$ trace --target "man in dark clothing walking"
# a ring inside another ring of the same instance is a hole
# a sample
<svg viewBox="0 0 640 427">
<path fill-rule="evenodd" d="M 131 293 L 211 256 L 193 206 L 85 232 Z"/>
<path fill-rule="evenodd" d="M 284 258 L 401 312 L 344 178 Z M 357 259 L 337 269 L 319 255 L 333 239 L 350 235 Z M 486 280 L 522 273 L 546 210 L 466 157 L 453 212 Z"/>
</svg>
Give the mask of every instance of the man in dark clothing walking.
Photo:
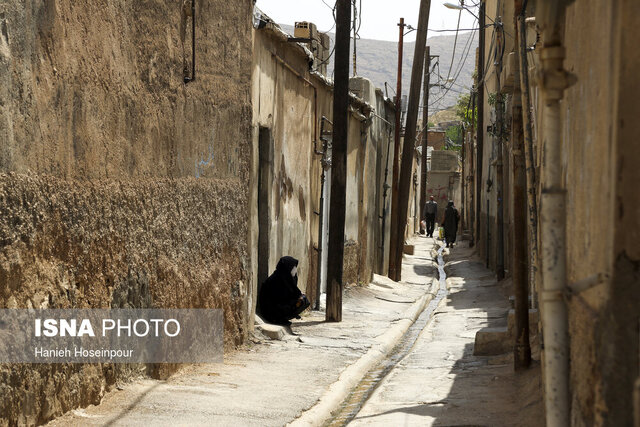
<svg viewBox="0 0 640 427">
<path fill-rule="evenodd" d="M 454 206 L 453 201 L 449 201 L 447 206 L 445 210 L 443 223 L 445 238 L 445 240 L 447 247 L 452 247 L 456 239 L 458 225 L 460 218 L 458 211 Z"/>
<path fill-rule="evenodd" d="M 426 231 L 426 236 L 433 237 L 434 228 L 435 224 L 435 219 L 437 214 L 438 204 L 434 201 L 434 197 L 430 195 L 430 200 L 425 204 L 425 208 L 424 213 L 425 211 Z"/>
</svg>

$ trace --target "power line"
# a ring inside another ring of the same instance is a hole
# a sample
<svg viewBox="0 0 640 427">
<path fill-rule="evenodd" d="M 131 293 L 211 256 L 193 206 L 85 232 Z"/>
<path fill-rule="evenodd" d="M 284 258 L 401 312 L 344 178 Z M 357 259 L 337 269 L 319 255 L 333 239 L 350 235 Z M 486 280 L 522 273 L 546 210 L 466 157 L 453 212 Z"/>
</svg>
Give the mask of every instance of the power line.
<svg viewBox="0 0 640 427">
<path fill-rule="evenodd" d="M 457 24 L 456 32 L 454 41 L 453 54 L 452 52 L 451 63 L 448 71 L 447 78 L 444 80 L 448 80 L 450 76 L 451 69 L 452 69 L 455 56 L 455 53 L 457 44 L 457 40 L 459 32 L 460 23 L 462 10 L 460 10 L 459 13 Z"/>
<path fill-rule="evenodd" d="M 470 50 L 473 40 L 475 37 L 475 33 L 473 33 L 472 37 L 469 37 L 463 51 L 464 56 L 459 63 L 453 79 L 453 81 L 449 82 L 449 86 L 445 88 L 445 92 L 436 100 L 429 106 L 433 106 L 441 102 L 447 94 L 451 91 L 455 93 L 462 93 L 459 91 L 452 89 L 458 78 L 464 66 L 469 55 Z M 447 83 L 445 80 L 445 87 Z"/>
</svg>

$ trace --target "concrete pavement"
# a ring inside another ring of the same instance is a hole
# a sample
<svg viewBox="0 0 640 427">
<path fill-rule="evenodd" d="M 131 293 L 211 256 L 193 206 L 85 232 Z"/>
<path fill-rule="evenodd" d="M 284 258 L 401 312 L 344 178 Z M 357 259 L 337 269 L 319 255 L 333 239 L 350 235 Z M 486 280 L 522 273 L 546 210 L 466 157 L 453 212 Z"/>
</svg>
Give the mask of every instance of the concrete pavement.
<svg viewBox="0 0 640 427">
<path fill-rule="evenodd" d="M 417 237 L 412 240 L 416 245 L 414 255 L 406 256 L 403 263 L 403 281 L 397 283 L 379 275 L 367 287 L 351 287 L 345 290 L 343 305 L 343 323 L 325 323 L 323 312 L 312 312 L 292 324 L 293 335 L 287 335 L 281 340 L 271 340 L 264 336 L 255 338 L 243 348 L 225 356 L 224 364 L 198 365 L 188 366 L 164 382 L 143 378 L 106 395 L 100 405 L 72 411 L 48 424 L 52 426 L 73 425 L 207 425 L 279 426 L 294 421 L 303 425 L 321 424 L 369 369 L 388 354 L 402 335 L 432 298 L 437 286 L 437 269 L 432 257 L 433 239 Z"/>
<path fill-rule="evenodd" d="M 540 396 L 539 363 L 535 362 L 533 368 L 521 374 L 514 374 L 511 354 L 481 357 L 473 354 L 475 333 L 483 328 L 505 326 L 509 307 L 507 283 L 497 283 L 494 274 L 472 257 L 472 252 L 464 241 L 451 251 L 446 268 L 449 294 L 436 311 L 430 324 L 422 332 L 410 353 L 394 367 L 367 401 L 350 425 L 365 426 L 534 426 L 545 425 Z"/>
</svg>

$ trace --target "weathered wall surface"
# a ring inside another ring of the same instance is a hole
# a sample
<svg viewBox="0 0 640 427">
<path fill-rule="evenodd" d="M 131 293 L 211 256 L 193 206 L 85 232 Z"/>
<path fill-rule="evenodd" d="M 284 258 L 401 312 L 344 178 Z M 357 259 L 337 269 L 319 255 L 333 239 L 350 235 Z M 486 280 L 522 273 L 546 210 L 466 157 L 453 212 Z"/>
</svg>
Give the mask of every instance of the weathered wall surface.
<svg viewBox="0 0 640 427">
<path fill-rule="evenodd" d="M 364 214 L 363 193 L 364 156 L 366 148 L 366 124 L 350 114 L 347 145 L 345 219 L 345 238 L 343 277 L 343 283 L 358 283 L 361 279 L 363 260 L 362 254 L 366 249 L 366 240 L 361 240 L 361 220 Z"/>
<path fill-rule="evenodd" d="M 485 0 L 485 9 L 488 16 L 495 20 L 498 15 L 505 24 L 508 34 L 504 35 L 488 20 L 485 32 L 485 72 L 484 87 L 485 91 L 483 159 L 482 178 L 481 213 L 480 217 L 478 251 L 486 260 L 489 267 L 496 268 L 496 261 L 498 229 L 497 211 L 498 197 L 497 193 L 498 181 L 497 160 L 502 149 L 503 171 L 503 188 L 502 197 L 503 209 L 504 253 L 508 255 L 508 246 L 509 212 L 508 207 L 511 203 L 509 196 L 509 174 L 508 163 L 509 157 L 507 148 L 509 127 L 510 122 L 507 114 L 503 115 L 503 137 L 501 142 L 496 128 L 497 118 L 496 109 L 499 105 L 496 101 L 498 93 L 503 90 L 507 83 L 504 70 L 501 74 L 496 65 L 497 60 L 502 59 L 502 70 L 506 69 L 508 58 L 508 53 L 512 51 L 514 43 L 512 24 L 513 20 L 513 2 L 503 2 L 496 0 Z M 504 264 L 506 269 L 509 264 L 505 254 Z M 490 127 L 494 127 L 492 132 L 486 131 Z"/>
<path fill-rule="evenodd" d="M 638 242 L 640 207 L 637 185 L 640 179 L 636 165 L 640 157 L 637 144 L 639 107 L 637 101 L 640 96 L 636 76 L 640 61 L 631 29 L 640 25 L 636 1 L 613 2 L 588 0 L 568 4 L 563 24 L 565 56 L 564 68 L 576 77 L 576 82 L 565 91 L 561 104 L 561 129 L 563 186 L 566 190 L 566 281 L 568 285 L 586 279 L 594 280 L 595 285 L 568 298 L 571 426 L 608 426 L 633 425 L 633 384 L 639 378 L 640 276 L 640 246 Z M 532 107 L 537 167 L 543 162 L 544 144 L 542 132 L 545 126 L 542 113 L 544 105 L 540 88 L 535 86 L 540 70 L 540 42 L 535 51 L 528 54 L 532 89 Z M 484 175 L 479 247 L 485 252 L 487 219 L 492 233 L 495 228 L 493 216 L 496 205 Z M 487 0 L 488 16 L 502 15 L 507 33 L 513 33 L 511 3 Z M 495 182 L 491 136 L 485 133 L 484 174 Z M 496 89 L 494 68 L 491 62 L 487 75 L 487 91 L 492 94 Z M 491 53 L 493 29 L 487 29 L 486 53 Z M 508 205 L 512 182 L 505 180 L 505 209 Z M 484 124 L 489 127 L 495 119 L 494 112 L 486 111 Z M 490 241 L 489 262 L 494 264 L 495 238 Z M 512 40 L 507 36 L 505 52 L 512 50 Z M 526 44 L 536 44 L 535 34 L 530 34 Z M 529 13 L 535 15 L 535 3 L 530 2 Z M 511 216 L 511 210 L 505 210 L 505 219 Z M 506 156 L 505 170 L 511 168 Z M 544 183 L 538 182 L 538 195 Z"/>
<path fill-rule="evenodd" d="M 639 272 L 640 256 L 638 241 L 640 215 L 637 190 L 638 178 L 636 163 L 640 156 L 637 143 L 639 106 L 637 101 L 640 94 L 635 80 L 640 58 L 628 29 L 640 26 L 637 3 L 629 1 L 616 3 L 593 0 L 573 3 L 567 10 L 565 36 L 566 57 L 565 68 L 577 76 L 577 83 L 566 91 L 563 106 L 563 138 L 565 142 L 565 179 L 567 190 L 567 259 L 567 282 L 572 283 L 600 273 L 607 273 L 612 279 L 573 298 L 569 305 L 572 402 L 572 424 L 577 425 L 632 425 L 632 387 L 639 374 L 640 361 L 638 357 L 640 290 Z"/>
<path fill-rule="evenodd" d="M 352 77 L 350 81 L 350 90 L 365 104 L 357 103 L 358 109 L 353 108 L 350 117 L 347 172 L 347 205 L 353 208 L 347 211 L 345 226 L 345 238 L 356 243 L 345 247 L 345 275 L 350 283 L 368 283 L 372 280 L 374 271 L 378 271 L 380 258 L 384 256 L 382 239 L 388 239 L 389 225 L 387 220 L 383 231 L 381 218 L 384 204 L 390 209 L 390 190 L 385 200 L 384 195 L 385 166 L 387 161 L 387 151 L 390 147 L 388 163 L 392 165 L 393 151 L 390 145 L 393 130 L 392 119 L 394 111 L 391 103 L 386 101 L 381 90 L 375 88 L 371 81 L 363 77 Z"/>
<path fill-rule="evenodd" d="M 196 80 L 184 86 L 184 57 L 190 69 L 190 36 L 182 46 L 181 25 L 190 33 L 190 22 L 179 2 L 156 1 L 151 3 L 116 1 L 77 2 L 63 0 L 42 2 L 4 2 L 0 14 L 0 100 L 0 307 L 217 307 L 225 310 L 225 344 L 230 347 L 241 342 L 246 334 L 250 264 L 247 246 L 247 208 L 250 148 L 251 1 L 242 1 L 231 7 L 220 1 L 196 3 Z M 95 403 L 113 383 L 130 375 L 128 368 L 99 365 L 1 366 L 0 413 L 12 422 L 39 423 L 74 407 Z"/>
<path fill-rule="evenodd" d="M 371 224 L 375 223 L 378 227 L 374 230 L 376 234 L 374 250 L 376 254 L 374 272 L 383 275 L 388 273 L 390 238 L 390 226 L 392 183 L 392 173 L 394 153 L 394 133 L 395 107 L 390 100 L 385 99 L 381 90 L 377 89 L 376 96 L 375 109 L 377 116 L 373 116 L 371 138 L 375 140 L 378 147 L 378 159 L 376 167 L 377 208 Z"/>
<path fill-rule="evenodd" d="M 288 42 L 282 31 L 271 23 L 266 28 L 255 30 L 253 34 L 254 49 L 252 86 L 254 142 L 251 178 L 252 184 L 251 206 L 252 218 L 258 218 L 258 200 L 257 189 L 261 165 L 259 159 L 260 129 L 268 129 L 272 135 L 273 169 L 273 184 L 268 190 L 271 202 L 268 208 L 269 246 L 263 252 L 268 254 L 269 272 L 273 271 L 279 258 L 284 255 L 291 255 L 302 261 L 299 267 L 299 287 L 314 300 L 317 292 L 318 244 L 321 180 L 321 156 L 314 153 L 314 148 L 321 150 L 320 129 L 322 116 L 332 119 L 332 84 L 309 70 L 309 57 L 300 45 Z M 372 106 L 383 119 L 387 114 L 387 104 L 368 79 L 356 78 L 351 80 L 351 89 L 357 97 L 351 97 L 349 120 L 347 155 L 344 268 L 344 283 L 367 282 L 371 280 L 377 258 L 381 227 L 377 217 L 382 201 L 384 159 L 379 145 L 389 137 L 388 126 L 370 113 Z M 262 257 L 256 243 L 260 235 L 260 225 L 257 219 L 251 224 L 252 256 L 259 261 Z M 325 122 L 325 131 L 330 135 L 332 129 L 329 122 Z M 253 273 L 256 283 L 261 280 L 255 267 Z"/>
<path fill-rule="evenodd" d="M 434 150 L 443 150 L 445 143 L 445 131 L 428 130 L 428 146 L 433 147 Z"/>
<path fill-rule="evenodd" d="M 458 152 L 445 150 L 433 150 L 431 154 L 430 169 L 427 179 L 427 196 L 433 196 L 438 205 L 438 212 L 436 218 L 436 222 L 440 223 L 443 218 L 444 212 L 449 200 L 453 200 L 456 207 L 460 210 L 461 204 L 459 158 Z"/>
<path fill-rule="evenodd" d="M 313 214 L 310 187 L 312 179 L 320 179 L 319 175 L 311 177 L 311 164 L 314 159 L 313 146 L 315 120 L 318 116 L 314 106 L 314 88 L 303 80 L 301 76 L 309 76 L 307 58 L 294 46 L 280 39 L 270 29 L 254 30 L 254 45 L 252 97 L 253 102 L 254 146 L 258 144 L 258 130 L 260 126 L 271 130 L 273 161 L 271 166 L 273 179 L 270 187 L 269 226 L 270 241 L 268 253 L 269 274 L 273 271 L 280 257 L 288 255 L 300 260 L 298 270 L 299 286 L 304 293 L 315 278 L 309 276 L 311 218 Z M 256 225 L 252 228 L 256 239 L 258 230 Z M 254 159 L 256 173 L 260 166 Z M 323 107 L 327 104 L 321 100 L 317 103 Z"/>
</svg>

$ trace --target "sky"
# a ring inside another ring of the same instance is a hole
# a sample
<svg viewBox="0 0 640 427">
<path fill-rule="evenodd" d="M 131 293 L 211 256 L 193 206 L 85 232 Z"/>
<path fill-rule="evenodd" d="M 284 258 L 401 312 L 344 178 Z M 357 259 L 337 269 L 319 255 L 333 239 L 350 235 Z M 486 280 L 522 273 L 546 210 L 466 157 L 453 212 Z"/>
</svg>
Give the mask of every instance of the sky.
<svg viewBox="0 0 640 427">
<path fill-rule="evenodd" d="M 400 17 L 404 17 L 405 23 L 417 28 L 420 0 L 356 0 L 362 22 L 358 33 L 360 38 L 393 41 L 398 41 L 398 24 Z M 319 31 L 335 31 L 332 9 L 336 0 L 257 0 L 256 5 L 267 15 L 278 23 L 292 25 L 298 21 L 309 21 L 315 23 Z M 444 6 L 445 0 L 432 0 L 430 9 L 429 30 L 456 30 L 460 11 L 448 9 Z M 469 29 L 477 25 L 473 16 L 468 11 L 463 11 L 460 15 L 460 29 Z M 415 31 L 405 35 L 405 41 L 410 42 L 415 40 Z M 429 31 L 428 36 L 456 34 L 452 32 L 438 33 Z M 450 3 L 457 4 L 459 0 L 449 0 Z M 472 9 L 476 15 L 478 10 Z"/>
</svg>

